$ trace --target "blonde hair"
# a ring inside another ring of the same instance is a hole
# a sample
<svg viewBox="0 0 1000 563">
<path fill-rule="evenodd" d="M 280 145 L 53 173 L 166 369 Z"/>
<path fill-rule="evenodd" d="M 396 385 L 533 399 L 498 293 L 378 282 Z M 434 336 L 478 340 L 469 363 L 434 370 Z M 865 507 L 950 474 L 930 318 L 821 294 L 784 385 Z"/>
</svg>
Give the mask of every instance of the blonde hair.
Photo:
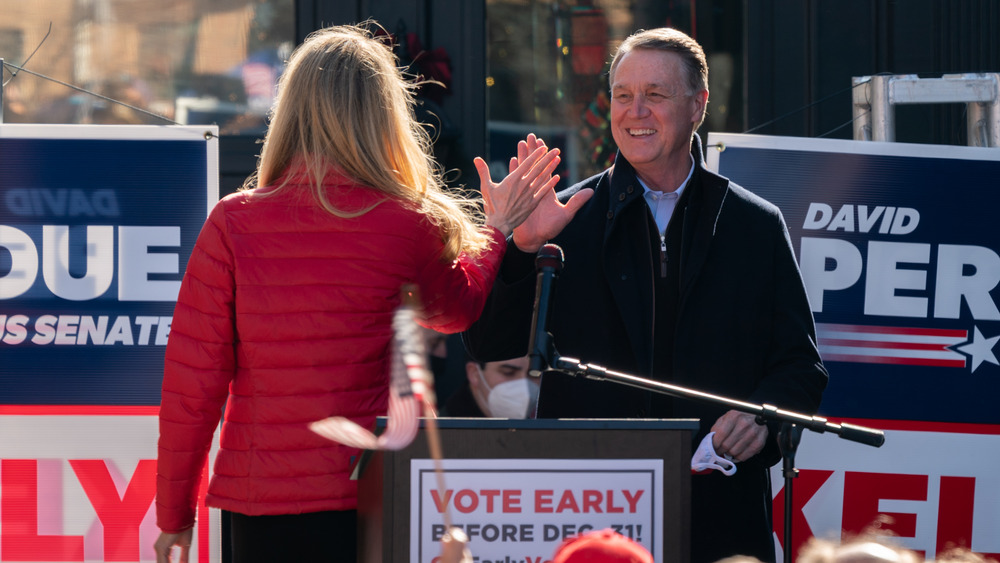
<svg viewBox="0 0 1000 563">
<path fill-rule="evenodd" d="M 360 184 L 412 203 L 439 228 L 444 246 L 442 259 L 452 261 L 463 251 L 476 257 L 488 247 L 490 239 L 479 226 L 480 213 L 477 202 L 447 193 L 440 168 L 432 158 L 430 135 L 414 117 L 414 83 L 407 82 L 388 44 L 377 38 L 367 27 L 375 23 L 370 21 L 356 25 L 334 26 L 314 32 L 293 52 L 279 81 L 277 94 L 256 174 L 247 180 L 245 188 L 272 186 L 268 194 L 278 193 L 289 185 L 287 179 L 276 184 L 293 162 L 302 161 L 315 198 L 324 209 L 339 217 L 361 216 L 375 206 L 360 210 L 341 210 L 332 205 L 323 187 L 323 178 L 331 171 L 340 172 Z"/>
</svg>

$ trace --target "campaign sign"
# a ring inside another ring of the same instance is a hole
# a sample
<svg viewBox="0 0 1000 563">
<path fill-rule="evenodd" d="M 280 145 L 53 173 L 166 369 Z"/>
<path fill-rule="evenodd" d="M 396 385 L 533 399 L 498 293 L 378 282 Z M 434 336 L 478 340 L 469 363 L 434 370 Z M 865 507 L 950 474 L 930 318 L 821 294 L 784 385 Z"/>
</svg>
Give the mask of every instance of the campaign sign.
<svg viewBox="0 0 1000 563">
<path fill-rule="evenodd" d="M 156 561 L 153 544 L 159 533 L 155 520 L 156 450 L 158 431 L 158 407 L 86 406 L 63 406 L 53 407 L 0 405 L 0 561 L 41 562 L 64 561 Z M 193 538 L 190 561 L 218 561 L 221 548 L 218 512 L 208 510 L 203 503 L 207 480 L 207 465 L 203 476 L 199 520 Z"/>
<path fill-rule="evenodd" d="M 859 445 L 830 434 L 805 433 L 796 457 L 798 476 L 793 483 L 792 533 L 791 552 L 796 553 L 811 536 L 834 540 L 864 533 L 874 521 L 881 520 L 878 533 L 891 535 L 897 545 L 920 552 L 929 560 L 950 547 L 964 547 L 1000 561 L 1000 473 L 996 469 L 1000 456 L 1000 426 L 887 421 L 854 420 L 850 422 L 885 429 L 885 444 L 879 449 Z M 774 515 L 779 555 L 783 544 L 784 493 L 779 463 L 772 470 L 772 480 L 775 486 Z"/>
<path fill-rule="evenodd" d="M 954 545 L 986 553 L 1000 553 L 992 530 L 1000 529 L 1000 487 L 991 468 L 1000 465 L 1000 412 L 994 401 L 1000 394 L 1000 238 L 996 230 L 995 210 L 1000 202 L 1000 149 L 722 134 L 709 135 L 708 166 L 778 206 L 784 216 L 816 322 L 818 348 L 831 377 L 819 411 L 822 416 L 888 430 L 885 445 L 880 449 L 806 432 L 795 463 L 804 470 L 794 485 L 793 548 L 810 536 L 833 537 L 860 532 L 875 520 L 886 516 L 894 522 L 882 526 L 930 557 Z M 775 490 L 776 531 L 781 535 L 784 490 Z M 776 485 L 782 482 L 780 470 L 773 472 Z"/>
<path fill-rule="evenodd" d="M 463 530 L 469 538 L 468 548 L 479 563 L 547 563 L 565 539 L 590 531 L 610 528 L 636 541 L 652 553 L 656 561 L 662 560 L 663 543 L 663 461 L 658 459 L 580 460 L 554 459 L 448 459 L 440 461 L 446 487 L 440 490 L 433 460 L 417 459 L 411 461 L 410 560 L 415 563 L 437 563 L 441 553 L 441 539 L 447 529 L 446 522 Z"/>
<path fill-rule="evenodd" d="M 218 139 L 215 127 L 0 125 L 0 561 L 156 561 L 151 546 L 157 535 L 154 509 L 158 412 L 165 346 L 183 271 L 208 212 L 218 199 Z M 219 553 L 218 518 L 202 508 L 190 560 L 210 561 L 210 553 Z"/>
<path fill-rule="evenodd" d="M 208 211 L 218 198 L 218 139 L 209 127 L 68 126 L 4 125 L 0 127 L 0 346 L 0 386 L 5 404 L 86 405 L 159 405 L 163 354 L 183 270 Z"/>
<path fill-rule="evenodd" d="M 985 148 L 735 135 L 710 135 L 709 145 L 724 144 L 723 152 L 712 146 L 707 152 L 718 172 L 777 205 L 784 215 L 816 320 L 819 350 L 831 375 L 820 412 L 840 417 L 1000 424 L 995 398 L 1000 395 L 1000 364 L 997 353 L 1000 336 L 1000 242 L 996 227 L 996 210 L 1000 205 L 1000 149 Z"/>
</svg>

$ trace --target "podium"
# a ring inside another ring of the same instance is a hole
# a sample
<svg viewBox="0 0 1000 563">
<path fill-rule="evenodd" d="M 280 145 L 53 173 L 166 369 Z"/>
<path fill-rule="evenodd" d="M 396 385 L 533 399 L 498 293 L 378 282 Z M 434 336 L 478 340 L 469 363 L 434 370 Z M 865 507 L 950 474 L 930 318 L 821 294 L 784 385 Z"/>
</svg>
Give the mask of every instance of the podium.
<svg viewBox="0 0 1000 563">
<path fill-rule="evenodd" d="M 436 418 L 443 452 L 444 485 L 437 481 L 423 419 L 416 439 L 403 451 L 364 451 L 354 471 L 359 483 L 358 529 L 359 562 L 430 563 L 440 551 L 440 536 L 444 529 L 444 513 L 470 537 L 469 547 L 481 563 L 547 562 L 564 538 L 593 529 L 612 528 L 648 547 L 657 561 L 688 561 L 690 549 L 690 466 L 692 433 L 698 429 L 697 419 L 586 419 L 530 420 Z M 376 431 L 384 430 L 387 419 L 379 417 Z"/>
</svg>

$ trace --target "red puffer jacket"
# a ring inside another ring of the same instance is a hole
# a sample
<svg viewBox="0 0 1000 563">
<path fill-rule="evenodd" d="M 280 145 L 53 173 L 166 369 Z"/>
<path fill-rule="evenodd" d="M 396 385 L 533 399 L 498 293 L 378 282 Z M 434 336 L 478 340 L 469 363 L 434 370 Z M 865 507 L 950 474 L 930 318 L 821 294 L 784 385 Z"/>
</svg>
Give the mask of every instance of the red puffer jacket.
<svg viewBox="0 0 1000 563">
<path fill-rule="evenodd" d="M 338 218 L 318 206 L 305 185 L 292 186 L 276 195 L 262 197 L 251 192 L 229 195 L 214 207 L 198 238 L 186 270 L 174 314 L 166 355 L 160 418 L 157 499 L 158 527 L 169 533 L 192 527 L 201 472 L 225 404 L 221 442 L 207 496 L 208 505 L 249 515 L 298 513 L 356 508 L 356 484 L 349 479 L 352 458 L 360 453 L 313 434 L 306 424 L 336 414 L 372 429 L 375 417 L 386 413 L 392 319 L 403 283 L 418 283 L 428 326 L 444 333 L 465 330 L 481 312 L 506 246 L 500 232 L 493 229 L 494 245 L 476 262 L 464 255 L 451 264 L 441 261 L 442 242 L 438 229 L 409 205 L 336 177 L 326 181 L 332 203 L 342 210 L 374 209 L 355 218 Z"/>
</svg>

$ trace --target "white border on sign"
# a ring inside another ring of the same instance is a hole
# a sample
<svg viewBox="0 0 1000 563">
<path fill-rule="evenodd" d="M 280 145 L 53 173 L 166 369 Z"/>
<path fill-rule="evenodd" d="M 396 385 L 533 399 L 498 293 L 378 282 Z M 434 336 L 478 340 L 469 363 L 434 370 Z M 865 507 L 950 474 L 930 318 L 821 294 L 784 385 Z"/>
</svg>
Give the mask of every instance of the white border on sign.
<svg viewBox="0 0 1000 563">
<path fill-rule="evenodd" d="M 926 158 L 974 160 L 1000 160 L 1000 151 L 996 148 L 908 143 L 865 141 L 835 139 L 755 135 L 728 133 L 709 133 L 706 154 L 706 163 L 709 170 L 718 173 L 720 155 L 727 147 L 750 148 L 855 154 Z"/>
<path fill-rule="evenodd" d="M 894 541 L 900 546 L 933 555 L 945 547 L 938 544 L 938 531 L 946 520 L 955 516 L 942 512 L 940 483 L 947 478 L 962 478 L 972 480 L 971 498 L 962 499 L 974 508 L 962 525 L 971 525 L 971 550 L 981 553 L 1000 553 L 1000 539 L 995 532 L 1000 526 L 1000 476 L 995 469 L 1000 456 L 1000 425 L 979 425 L 971 424 L 847 419 L 840 422 L 851 422 L 885 430 L 886 440 L 882 448 L 873 448 L 845 440 L 831 434 L 805 433 L 796 457 L 796 468 L 802 472 L 819 471 L 832 472 L 818 489 L 813 491 L 802 507 L 802 515 L 816 537 L 840 542 L 844 525 L 845 481 L 848 473 L 862 473 L 890 481 L 896 476 L 919 477 L 925 480 L 925 487 L 917 491 L 918 500 L 894 498 L 894 492 L 887 492 L 871 505 L 876 510 L 901 514 L 915 519 L 913 536 L 894 535 Z M 771 468 L 773 488 L 771 496 L 777 496 L 785 486 L 779 463 Z M 775 538 L 778 559 L 782 554 L 781 547 Z M 801 501 L 801 493 L 793 482 L 796 497 Z"/>
<path fill-rule="evenodd" d="M 655 560 L 661 560 L 663 549 L 663 459 L 452 459 L 441 461 L 446 490 L 453 491 L 450 514 L 454 524 L 461 525 L 477 518 L 490 524 L 481 526 L 482 533 L 478 538 L 471 534 L 469 546 L 479 561 L 547 561 L 566 534 L 617 527 L 623 535 L 630 536 L 651 551 Z M 434 505 L 432 495 L 447 496 L 439 491 L 433 459 L 413 459 L 410 466 L 410 561 L 424 563 L 433 561 L 439 553 L 439 544 L 432 541 L 421 542 L 421 538 L 430 538 L 433 524 L 444 524 L 443 516 Z M 557 489 L 581 499 L 586 491 L 602 498 L 598 501 L 593 497 L 592 512 L 573 510 L 564 515 L 554 508 L 561 502 L 559 496 L 546 497 L 546 507 L 552 509 L 541 516 L 534 511 L 533 502 L 536 491 Z M 493 508 L 466 509 L 462 515 L 453 506 L 459 502 L 460 491 L 473 488 L 481 497 L 479 507 L 487 505 L 484 493 L 489 489 Z M 502 540 L 488 549 L 487 527 L 525 534 L 506 546 Z M 513 503 L 517 510 L 506 511 L 498 508 L 505 502 L 504 491 L 516 491 Z M 648 491 L 648 498 L 637 497 L 633 489 Z M 559 533 L 559 538 L 546 538 L 554 529 Z M 503 548 L 503 556 L 495 553 Z"/>
<path fill-rule="evenodd" d="M 37 529 L 29 531 L 42 537 L 49 535 L 67 535 L 83 538 L 85 561 L 106 561 L 103 551 L 103 525 L 70 463 L 75 460 L 102 461 L 120 498 L 124 498 L 139 463 L 157 460 L 158 407 L 0 405 L 0 459 L 30 461 L 37 465 Z M 190 555 L 191 563 L 216 563 L 222 559 L 221 511 L 211 509 L 199 514 Z M 153 543 L 161 532 L 156 526 L 155 502 L 151 502 L 143 517 L 138 532 L 140 561 L 156 561 Z M 216 429 L 209 455 L 210 466 L 214 464 L 219 445 L 219 433 Z M 113 500 L 103 510 L 114 508 Z M 207 547 L 198 543 L 208 539 Z M 199 557 L 207 552 L 207 558 Z"/>
</svg>

